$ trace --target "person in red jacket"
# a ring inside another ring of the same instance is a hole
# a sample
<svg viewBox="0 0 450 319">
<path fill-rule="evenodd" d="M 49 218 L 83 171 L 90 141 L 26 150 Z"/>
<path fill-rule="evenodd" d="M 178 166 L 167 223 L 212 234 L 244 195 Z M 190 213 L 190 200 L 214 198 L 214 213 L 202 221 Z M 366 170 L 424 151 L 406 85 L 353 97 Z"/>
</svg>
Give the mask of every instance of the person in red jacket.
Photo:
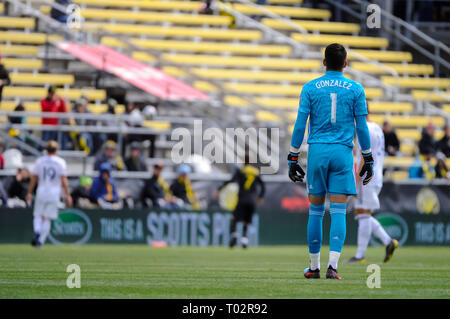
<svg viewBox="0 0 450 319">
<path fill-rule="evenodd" d="M 52 85 L 48 89 L 48 93 L 46 98 L 41 100 L 41 111 L 44 112 L 53 112 L 51 113 L 65 112 L 67 111 L 66 106 L 64 99 L 55 94 L 56 89 Z M 42 139 L 45 141 L 54 140 L 58 140 L 58 136 L 57 131 L 53 130 L 45 130 L 42 134 Z M 56 126 L 59 122 L 58 118 L 42 117 L 42 125 L 49 125 Z"/>
</svg>

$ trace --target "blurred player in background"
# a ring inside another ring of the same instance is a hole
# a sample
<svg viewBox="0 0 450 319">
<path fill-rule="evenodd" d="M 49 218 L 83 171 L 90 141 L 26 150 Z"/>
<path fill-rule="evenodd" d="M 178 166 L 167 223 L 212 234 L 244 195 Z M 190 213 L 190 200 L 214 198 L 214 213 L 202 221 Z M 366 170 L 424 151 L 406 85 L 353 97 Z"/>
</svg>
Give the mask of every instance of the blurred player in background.
<svg viewBox="0 0 450 319">
<path fill-rule="evenodd" d="M 243 223 L 243 235 L 241 239 L 242 248 L 247 248 L 248 244 L 247 232 L 248 226 L 252 221 L 253 214 L 257 205 L 262 203 L 265 191 L 265 186 L 259 174 L 259 169 L 251 164 L 249 160 L 249 153 L 245 154 L 244 166 L 239 170 L 237 170 L 230 180 L 222 184 L 213 194 L 213 198 L 217 198 L 221 189 L 230 183 L 237 183 L 239 188 L 237 204 L 233 212 L 230 227 L 230 235 L 231 239 L 229 244 L 230 248 L 234 247 L 237 243 L 238 234 L 236 231 L 237 222 L 242 221 Z"/>
<path fill-rule="evenodd" d="M 356 177 L 356 183 L 358 190 L 358 194 L 355 203 L 355 218 L 358 222 L 357 249 L 356 255 L 346 262 L 365 262 L 365 253 L 372 233 L 381 240 L 386 247 L 386 254 L 384 259 L 384 263 L 390 260 L 394 251 L 398 246 L 398 241 L 389 236 L 378 221 L 378 220 L 371 216 L 371 212 L 380 208 L 380 203 L 378 197 L 382 187 L 383 181 L 383 164 L 385 148 L 385 144 L 383 131 L 376 123 L 368 121 L 367 123 L 369 130 L 372 151 L 375 162 L 374 167 L 374 177 L 370 184 L 364 187 L 358 174 Z M 358 172 L 364 164 L 362 157 L 359 161 Z"/>
<path fill-rule="evenodd" d="M 346 203 L 349 195 L 356 195 L 356 190 L 353 166 L 353 139 L 355 135 L 355 123 L 359 142 L 361 146 L 364 163 L 359 176 L 366 175 L 363 181 L 364 186 L 370 181 L 373 175 L 373 159 L 371 149 L 369 133 L 366 122 L 367 108 L 365 94 L 362 85 L 343 76 L 342 71 L 347 66 L 346 51 L 342 45 L 336 43 L 327 46 L 323 63 L 326 67 L 326 75 L 305 84 L 301 92 L 299 110 L 292 137 L 290 151 L 288 158 L 289 176 L 294 183 L 303 181 L 305 173 L 298 163 L 300 149 L 304 136 L 307 120 L 309 115 L 308 141 L 309 146 L 307 164 L 307 186 L 310 204 L 307 235 L 310 257 L 310 266 L 304 270 L 304 277 L 309 278 L 320 278 L 320 252 L 322 240 L 322 223 L 325 210 L 325 195 L 330 194 L 330 213 L 331 217 L 329 261 L 326 278 L 331 279 L 340 279 L 337 273 L 338 262 L 345 239 L 346 231 Z"/>
<path fill-rule="evenodd" d="M 47 154 L 37 159 L 33 169 L 27 195 L 27 199 L 28 205 L 31 205 L 32 199 L 32 193 L 37 183 L 38 185 L 34 205 L 34 209 L 33 213 L 34 217 L 33 221 L 34 235 L 31 245 L 38 247 L 43 245 L 50 231 L 51 225 L 51 220 L 58 218 L 58 205 L 60 201 L 61 186 L 63 187 L 65 194 L 66 201 L 68 206 L 72 206 L 72 201 L 67 176 L 65 160 L 57 155 L 58 143 L 54 140 L 47 142 L 45 149 Z"/>
</svg>

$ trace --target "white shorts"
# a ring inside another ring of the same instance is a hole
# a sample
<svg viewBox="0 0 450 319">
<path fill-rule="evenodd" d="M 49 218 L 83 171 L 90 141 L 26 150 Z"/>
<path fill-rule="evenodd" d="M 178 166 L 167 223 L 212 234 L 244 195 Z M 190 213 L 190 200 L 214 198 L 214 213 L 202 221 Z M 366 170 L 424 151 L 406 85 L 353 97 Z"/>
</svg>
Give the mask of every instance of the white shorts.
<svg viewBox="0 0 450 319">
<path fill-rule="evenodd" d="M 37 200 L 36 199 L 34 206 L 33 214 L 35 217 L 39 217 L 39 216 L 48 218 L 49 219 L 57 219 L 58 217 L 58 206 L 59 202 L 48 202 Z"/>
<path fill-rule="evenodd" d="M 378 196 L 382 188 L 378 186 L 370 186 L 372 185 L 363 186 L 361 182 L 358 186 L 358 193 L 355 202 L 355 209 L 361 209 L 373 211 L 380 208 L 380 204 Z"/>
</svg>

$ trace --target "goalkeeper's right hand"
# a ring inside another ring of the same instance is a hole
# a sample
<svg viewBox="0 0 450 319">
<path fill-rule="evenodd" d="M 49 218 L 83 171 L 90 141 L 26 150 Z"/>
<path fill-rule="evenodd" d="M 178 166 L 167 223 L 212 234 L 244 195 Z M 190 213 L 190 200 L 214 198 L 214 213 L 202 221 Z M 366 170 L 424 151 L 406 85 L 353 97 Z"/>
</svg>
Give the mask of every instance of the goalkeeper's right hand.
<svg viewBox="0 0 450 319">
<path fill-rule="evenodd" d="M 305 175 L 305 173 L 301 167 L 298 163 L 298 161 L 299 153 L 292 153 L 292 152 L 288 154 L 288 174 L 290 179 L 294 182 L 302 182 Z"/>
</svg>

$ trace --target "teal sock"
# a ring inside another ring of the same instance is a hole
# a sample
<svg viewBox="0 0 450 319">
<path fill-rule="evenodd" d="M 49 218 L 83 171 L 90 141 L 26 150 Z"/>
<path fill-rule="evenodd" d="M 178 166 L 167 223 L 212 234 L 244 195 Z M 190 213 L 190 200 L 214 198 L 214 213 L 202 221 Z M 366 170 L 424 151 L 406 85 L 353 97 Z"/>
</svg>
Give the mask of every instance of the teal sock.
<svg viewBox="0 0 450 319">
<path fill-rule="evenodd" d="M 346 203 L 335 203 L 331 202 L 330 205 L 331 227 L 330 228 L 330 251 L 338 252 L 340 253 L 344 244 L 346 233 Z"/>
<path fill-rule="evenodd" d="M 325 208 L 324 204 L 318 205 L 310 204 L 309 213 L 308 223 L 307 228 L 307 237 L 309 252 L 313 254 L 321 252 L 320 251 L 322 240 L 322 224 Z"/>
</svg>

